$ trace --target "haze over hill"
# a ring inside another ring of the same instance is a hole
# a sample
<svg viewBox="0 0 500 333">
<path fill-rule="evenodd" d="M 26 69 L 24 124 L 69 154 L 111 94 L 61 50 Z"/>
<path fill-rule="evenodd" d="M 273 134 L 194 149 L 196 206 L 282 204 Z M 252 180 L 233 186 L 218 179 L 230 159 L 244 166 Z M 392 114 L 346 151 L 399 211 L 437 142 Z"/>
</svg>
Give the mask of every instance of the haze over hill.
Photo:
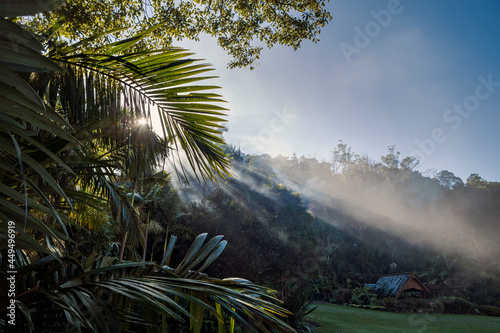
<svg viewBox="0 0 500 333">
<path fill-rule="evenodd" d="M 500 254 L 498 246 L 500 239 L 500 183 L 486 181 L 474 173 L 464 181 L 445 169 L 428 178 L 414 169 L 416 162 L 413 158 L 402 157 L 393 146 L 379 160 L 359 155 L 341 141 L 334 150 L 334 160 L 329 163 L 310 158 L 293 156 L 248 155 L 233 147 L 228 147 L 226 151 L 232 158 L 232 170 L 235 177 L 220 181 L 219 185 L 184 185 L 181 191 L 188 203 L 194 199 L 201 205 L 184 219 L 198 228 L 224 234 L 241 255 L 246 255 L 240 244 L 252 244 L 254 260 L 250 270 L 241 268 L 245 277 L 257 280 L 280 281 L 284 278 L 269 268 L 276 264 L 272 253 L 279 250 L 284 259 L 286 250 L 294 254 L 295 260 L 279 262 L 283 270 L 295 272 L 305 269 L 307 273 L 297 278 L 301 281 L 308 278 L 320 280 L 313 285 L 320 290 L 349 285 L 353 287 L 374 282 L 380 275 L 389 273 L 390 264 L 396 261 L 399 271 L 415 273 L 427 283 L 457 285 L 467 290 L 468 295 L 484 303 L 491 303 L 500 292 L 493 283 L 500 275 Z"/>
</svg>

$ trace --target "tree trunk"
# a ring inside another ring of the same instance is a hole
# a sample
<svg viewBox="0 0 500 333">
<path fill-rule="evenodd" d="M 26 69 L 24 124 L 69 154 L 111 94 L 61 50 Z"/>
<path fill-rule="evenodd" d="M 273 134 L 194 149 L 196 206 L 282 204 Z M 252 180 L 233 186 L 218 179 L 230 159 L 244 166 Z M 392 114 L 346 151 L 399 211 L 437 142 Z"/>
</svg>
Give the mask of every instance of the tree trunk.
<svg viewBox="0 0 500 333">
<path fill-rule="evenodd" d="M 146 259 L 147 244 L 148 238 L 149 220 L 149 211 L 148 209 L 148 213 L 146 221 L 146 228 L 144 238 L 144 246 L 142 260 L 144 263 Z"/>
<path fill-rule="evenodd" d="M 127 237 L 128 235 L 128 231 L 126 231 L 122 240 L 119 256 L 119 260 L 122 260 L 123 258 L 125 248 L 126 244 Z"/>
</svg>

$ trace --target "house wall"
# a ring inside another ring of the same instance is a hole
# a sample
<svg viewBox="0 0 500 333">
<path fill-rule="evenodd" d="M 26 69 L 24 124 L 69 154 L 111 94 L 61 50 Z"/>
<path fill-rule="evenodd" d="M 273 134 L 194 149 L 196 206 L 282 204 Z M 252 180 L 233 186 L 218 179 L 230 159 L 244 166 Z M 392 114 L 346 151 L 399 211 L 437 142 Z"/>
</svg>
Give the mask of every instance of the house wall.
<svg viewBox="0 0 500 333">
<path fill-rule="evenodd" d="M 424 290 L 420 284 L 414 279 L 410 279 L 405 285 L 402 290 L 403 291 L 410 289 L 414 289 L 422 291 L 424 291 Z"/>
</svg>

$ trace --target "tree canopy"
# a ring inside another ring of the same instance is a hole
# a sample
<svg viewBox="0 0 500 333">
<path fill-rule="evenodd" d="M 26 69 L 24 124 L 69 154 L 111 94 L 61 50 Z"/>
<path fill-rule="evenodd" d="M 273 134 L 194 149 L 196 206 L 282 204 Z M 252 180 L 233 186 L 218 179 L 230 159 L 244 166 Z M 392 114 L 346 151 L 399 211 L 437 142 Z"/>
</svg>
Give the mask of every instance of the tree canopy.
<svg viewBox="0 0 500 333">
<path fill-rule="evenodd" d="M 333 18 L 325 8 L 327 1 L 320 0 L 280 1 L 208 0 L 183 1 L 161 0 L 67 0 L 65 4 L 56 10 L 27 19 L 24 23 L 40 31 L 45 31 L 63 17 L 65 19 L 57 33 L 70 40 L 77 40 L 116 28 L 114 35 L 105 37 L 107 43 L 112 38 L 124 38 L 130 35 L 129 27 L 133 26 L 137 30 L 145 29 L 158 24 L 162 25 L 147 39 L 142 42 L 142 47 L 164 48 L 171 45 L 173 41 L 185 38 L 196 40 L 204 33 L 216 38 L 219 45 L 233 57 L 228 67 L 254 67 L 264 46 L 271 47 L 277 44 L 291 47 L 295 50 L 300 47 L 302 41 L 307 40 L 318 42 L 321 29 Z"/>
</svg>

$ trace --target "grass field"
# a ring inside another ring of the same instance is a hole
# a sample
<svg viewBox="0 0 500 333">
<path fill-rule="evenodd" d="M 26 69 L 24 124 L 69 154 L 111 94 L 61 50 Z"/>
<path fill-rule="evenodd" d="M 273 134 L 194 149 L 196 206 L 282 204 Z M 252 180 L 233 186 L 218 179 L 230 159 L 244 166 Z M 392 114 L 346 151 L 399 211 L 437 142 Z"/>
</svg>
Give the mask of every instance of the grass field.
<svg viewBox="0 0 500 333">
<path fill-rule="evenodd" d="M 317 331 L 322 333 L 345 332 L 351 332 L 355 333 L 366 332 L 382 332 L 386 333 L 401 332 L 429 333 L 433 332 L 440 333 L 446 332 L 483 333 L 500 333 L 500 317 L 492 317 L 469 315 L 424 314 L 412 314 L 392 313 L 363 309 L 358 309 L 345 306 L 332 305 L 328 304 L 319 304 L 317 309 L 311 315 L 312 319 L 323 324 Z"/>
</svg>

